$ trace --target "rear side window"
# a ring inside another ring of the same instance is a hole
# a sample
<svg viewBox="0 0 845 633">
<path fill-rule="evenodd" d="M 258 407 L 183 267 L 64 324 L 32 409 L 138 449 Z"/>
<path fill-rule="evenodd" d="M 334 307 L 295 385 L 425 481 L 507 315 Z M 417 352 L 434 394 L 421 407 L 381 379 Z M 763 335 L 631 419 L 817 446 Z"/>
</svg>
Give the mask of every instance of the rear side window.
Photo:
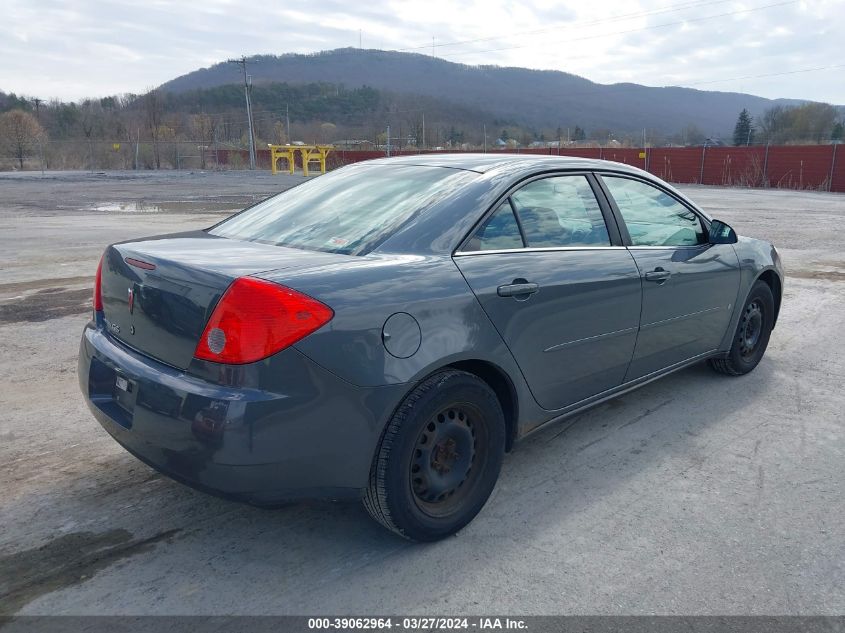
<svg viewBox="0 0 845 633">
<path fill-rule="evenodd" d="M 210 229 L 209 233 L 223 237 L 319 251 L 353 255 L 365 255 L 394 233 L 407 221 L 430 206 L 462 188 L 479 176 L 474 172 L 428 166 L 398 165 L 367 165 L 338 170 L 316 178 L 258 204 Z"/>
<path fill-rule="evenodd" d="M 490 250 L 519 249 L 524 247 L 519 228 L 509 202 L 505 201 L 482 225 L 476 232 L 467 245 L 466 251 Z"/>
<path fill-rule="evenodd" d="M 528 247 L 603 246 L 610 246 L 610 239 L 602 212 L 587 178 L 581 175 L 551 177 L 534 181 L 526 185 L 511 196 L 522 227 Z"/>
<path fill-rule="evenodd" d="M 630 234 L 632 246 L 692 246 L 706 243 L 707 239 L 700 218 L 690 209 L 658 188 L 643 182 L 626 178 L 602 175 L 602 178 L 615 201 Z"/>
</svg>

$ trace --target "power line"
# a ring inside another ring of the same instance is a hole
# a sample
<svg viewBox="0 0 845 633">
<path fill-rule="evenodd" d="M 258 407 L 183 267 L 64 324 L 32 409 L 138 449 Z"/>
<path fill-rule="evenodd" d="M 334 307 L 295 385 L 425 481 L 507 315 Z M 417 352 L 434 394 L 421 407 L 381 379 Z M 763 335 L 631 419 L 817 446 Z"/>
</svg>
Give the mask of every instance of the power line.
<svg viewBox="0 0 845 633">
<path fill-rule="evenodd" d="M 745 76 L 688 83 L 687 85 L 702 85 L 749 79 L 764 78 L 812 72 L 842 68 L 845 68 L 845 64 L 834 65 L 810 68 L 800 69 L 796 70 Z"/>
<path fill-rule="evenodd" d="M 787 0 L 787 1 L 770 4 L 747 9 L 738 10 L 707 16 L 692 18 L 638 28 L 612 32 L 596 34 L 563 40 L 558 43 L 568 43 L 626 34 L 648 31 L 661 28 L 701 22 L 709 20 L 760 11 L 773 8 L 796 4 L 800 0 Z M 532 45 L 528 44 L 488 49 L 448 54 L 452 57 L 526 48 Z"/>
<path fill-rule="evenodd" d="M 448 42 L 420 46 L 392 49 L 399 52 L 421 50 L 429 48 L 438 48 L 504 39 L 509 39 L 526 35 L 532 35 L 564 29 L 573 29 L 600 24 L 609 23 L 679 11 L 687 9 L 703 7 L 731 2 L 734 0 L 708 0 L 682 3 L 668 8 L 617 15 L 609 18 L 562 24 L 557 26 L 510 33 L 506 35 L 500 35 Z"/>
</svg>

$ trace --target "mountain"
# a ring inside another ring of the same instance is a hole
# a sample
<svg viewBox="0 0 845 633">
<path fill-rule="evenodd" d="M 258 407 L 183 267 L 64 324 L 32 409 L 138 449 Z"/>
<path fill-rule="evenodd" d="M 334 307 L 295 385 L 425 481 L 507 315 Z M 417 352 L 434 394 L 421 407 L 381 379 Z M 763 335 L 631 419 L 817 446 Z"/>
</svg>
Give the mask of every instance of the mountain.
<svg viewBox="0 0 845 633">
<path fill-rule="evenodd" d="M 580 127 L 591 130 L 601 128 L 620 133 L 636 133 L 644 128 L 661 133 L 673 133 L 691 124 L 708 134 L 729 136 L 741 109 L 746 108 L 756 117 L 774 105 L 796 105 L 804 102 L 792 99 L 773 100 L 741 93 L 717 92 L 677 87 L 649 87 L 631 83 L 601 84 L 564 72 L 508 67 L 462 65 L 422 54 L 347 48 L 311 54 L 262 55 L 247 58 L 254 85 L 281 83 L 294 84 L 330 84 L 353 88 L 367 86 L 393 94 L 418 95 L 463 106 L 500 121 L 510 121 L 539 128 Z M 241 70 L 234 64 L 223 62 L 181 76 L 162 85 L 162 91 L 180 93 L 239 83 Z"/>
</svg>

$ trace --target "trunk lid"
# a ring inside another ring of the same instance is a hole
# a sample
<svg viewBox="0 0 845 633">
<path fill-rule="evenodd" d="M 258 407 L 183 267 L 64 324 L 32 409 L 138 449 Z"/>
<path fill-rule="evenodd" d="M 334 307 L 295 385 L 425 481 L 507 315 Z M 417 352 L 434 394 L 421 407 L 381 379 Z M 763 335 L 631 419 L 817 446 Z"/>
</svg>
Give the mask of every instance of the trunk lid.
<svg viewBox="0 0 845 633">
<path fill-rule="evenodd" d="M 222 295 L 235 278 L 263 272 L 320 265 L 348 258 L 341 255 L 307 251 L 213 236 L 200 231 L 112 245 L 107 249 L 102 266 L 102 292 L 104 315 L 110 334 L 132 348 L 167 364 L 182 369 L 188 368 L 206 323 Z"/>
</svg>

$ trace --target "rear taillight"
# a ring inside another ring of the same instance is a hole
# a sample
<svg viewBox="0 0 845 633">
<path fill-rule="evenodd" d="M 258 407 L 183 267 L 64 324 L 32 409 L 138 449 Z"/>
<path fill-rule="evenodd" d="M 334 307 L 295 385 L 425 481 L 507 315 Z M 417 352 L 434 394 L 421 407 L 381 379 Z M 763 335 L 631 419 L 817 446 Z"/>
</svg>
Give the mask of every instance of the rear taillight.
<svg viewBox="0 0 845 633">
<path fill-rule="evenodd" d="M 102 290 L 102 268 L 104 256 L 100 260 L 96 272 L 93 294 L 93 309 L 95 313 L 98 312 L 103 311 Z"/>
<path fill-rule="evenodd" d="M 281 285 L 251 277 L 242 277 L 235 280 L 224 293 L 207 323 L 197 346 L 194 356 L 199 359 L 228 364 L 243 364 L 258 361 L 280 351 L 313 332 L 331 320 L 334 314 L 331 308 L 308 296 Z"/>
</svg>

